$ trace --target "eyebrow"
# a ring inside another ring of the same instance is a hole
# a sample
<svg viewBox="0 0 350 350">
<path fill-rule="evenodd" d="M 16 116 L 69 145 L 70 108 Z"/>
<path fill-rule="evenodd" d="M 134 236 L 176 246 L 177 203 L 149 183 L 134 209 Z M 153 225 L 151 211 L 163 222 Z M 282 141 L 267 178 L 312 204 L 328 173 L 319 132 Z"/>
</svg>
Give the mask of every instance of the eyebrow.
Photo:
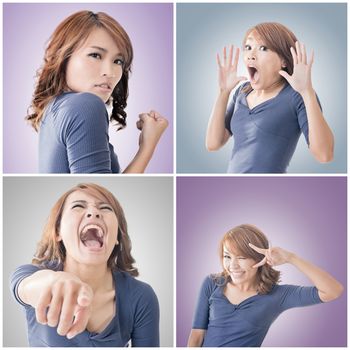
<svg viewBox="0 0 350 350">
<path fill-rule="evenodd" d="M 84 200 L 74 200 L 76 201 L 71 202 L 71 204 L 79 203 L 86 204 L 84 205 L 88 204 L 88 202 Z M 100 201 L 95 204 L 100 205 L 107 205 L 112 206 L 109 203 L 101 201 Z"/>
</svg>

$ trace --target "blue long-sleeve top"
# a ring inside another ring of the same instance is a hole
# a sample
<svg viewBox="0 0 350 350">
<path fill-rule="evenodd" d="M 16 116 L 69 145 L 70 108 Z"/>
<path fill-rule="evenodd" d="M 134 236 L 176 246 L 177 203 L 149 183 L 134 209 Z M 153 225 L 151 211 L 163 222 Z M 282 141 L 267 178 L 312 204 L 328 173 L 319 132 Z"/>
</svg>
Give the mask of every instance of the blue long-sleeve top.
<svg viewBox="0 0 350 350">
<path fill-rule="evenodd" d="M 62 94 L 55 98 L 48 105 L 45 111 L 39 130 L 39 173 L 120 173 L 120 168 L 117 156 L 114 151 L 113 147 L 109 142 L 108 130 L 109 126 L 108 113 L 105 105 L 101 98 L 91 93 L 80 93 L 68 92 Z"/>
<path fill-rule="evenodd" d="M 224 293 L 224 286 L 213 279 L 212 276 L 208 276 L 204 281 L 201 288 L 197 304 L 192 327 L 194 329 L 206 329 L 203 347 L 260 347 L 273 321 L 284 311 L 291 308 L 311 305 L 323 302 L 320 299 L 316 287 L 305 287 L 290 285 L 274 285 L 271 291 L 264 295 L 258 294 L 248 298 L 236 305 L 229 302 Z"/>
<path fill-rule="evenodd" d="M 241 91 L 247 84 L 246 82 L 236 90 L 228 106 L 225 118 L 225 125 L 227 130 L 233 135 L 234 145 L 228 168 L 228 173 L 285 173 L 296 148 L 301 132 L 304 134 L 307 144 L 309 144 L 308 133 L 308 121 L 305 107 L 302 96 L 297 92 L 287 83 L 278 94 L 273 98 L 263 102 L 256 106 L 250 109 L 247 102 L 247 97 L 248 93 Z"/>
<path fill-rule="evenodd" d="M 159 347 L 159 307 L 157 298 L 153 290 L 149 285 L 134 278 L 127 273 L 123 272 L 113 272 L 113 276 L 115 285 L 115 306 L 116 314 L 112 320 L 101 333 L 93 333 L 86 330 L 69 340 L 64 336 L 60 336 L 57 332 L 57 327 L 52 327 L 40 324 L 36 321 L 35 310 L 32 306 L 26 304 L 19 298 L 18 291 L 18 285 L 25 278 L 38 271 L 40 267 L 29 264 L 18 267 L 11 277 L 10 283 L 12 292 L 16 300 L 24 307 L 27 321 L 28 337 L 30 347 L 127 347 L 130 340 L 133 347 Z M 60 265 L 57 269 L 62 269 Z"/>
</svg>

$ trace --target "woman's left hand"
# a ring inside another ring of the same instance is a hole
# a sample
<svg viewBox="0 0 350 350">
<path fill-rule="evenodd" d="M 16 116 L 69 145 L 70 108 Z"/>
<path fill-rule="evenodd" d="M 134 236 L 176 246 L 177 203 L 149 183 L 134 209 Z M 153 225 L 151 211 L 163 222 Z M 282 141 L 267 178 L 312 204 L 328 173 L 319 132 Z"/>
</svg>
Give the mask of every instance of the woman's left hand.
<svg viewBox="0 0 350 350">
<path fill-rule="evenodd" d="M 273 266 L 281 265 L 289 262 L 290 258 L 292 255 L 292 253 L 283 249 L 279 247 L 274 247 L 266 249 L 260 248 L 250 243 L 249 244 L 249 245 L 252 249 L 261 254 L 265 256 L 264 257 L 261 261 L 254 265 L 253 264 L 253 268 L 257 268 L 266 264 Z"/>
<path fill-rule="evenodd" d="M 293 59 L 293 74 L 291 75 L 284 71 L 283 70 L 279 71 L 279 74 L 284 77 L 294 90 L 301 94 L 304 92 L 312 90 L 311 71 L 312 66 L 314 59 L 314 51 L 311 52 L 311 57 L 308 63 L 305 45 L 297 41 L 295 44 L 296 50 L 291 46 L 291 52 Z"/>
<path fill-rule="evenodd" d="M 160 115 L 158 112 L 152 110 L 148 113 L 143 113 L 139 115 L 139 119 L 136 124 L 137 128 L 141 131 L 139 142 L 140 147 L 153 148 L 156 146 L 161 136 L 167 127 L 168 123 L 167 119 Z"/>
</svg>

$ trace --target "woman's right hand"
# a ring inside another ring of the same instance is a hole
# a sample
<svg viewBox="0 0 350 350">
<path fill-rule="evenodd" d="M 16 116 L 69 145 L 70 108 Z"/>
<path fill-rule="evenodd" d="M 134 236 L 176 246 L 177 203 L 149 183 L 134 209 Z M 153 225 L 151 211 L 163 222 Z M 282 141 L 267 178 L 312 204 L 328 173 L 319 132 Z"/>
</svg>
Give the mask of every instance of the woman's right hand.
<svg viewBox="0 0 350 350">
<path fill-rule="evenodd" d="M 217 60 L 219 71 L 219 87 L 221 92 L 226 92 L 230 93 L 237 85 L 240 81 L 247 80 L 247 78 L 243 76 L 237 76 L 237 69 L 239 57 L 239 48 L 231 45 L 229 49 L 229 54 L 227 59 L 227 51 L 225 46 L 223 52 L 223 62 L 221 61 L 219 53 L 217 56 Z"/>
<path fill-rule="evenodd" d="M 52 327 L 57 327 L 57 333 L 70 339 L 85 330 L 90 316 L 93 297 L 93 290 L 89 285 L 83 282 L 75 275 L 67 272 L 56 272 L 45 270 L 36 273 L 21 282 L 24 291 L 25 298 L 35 309 L 37 322 Z"/>
</svg>

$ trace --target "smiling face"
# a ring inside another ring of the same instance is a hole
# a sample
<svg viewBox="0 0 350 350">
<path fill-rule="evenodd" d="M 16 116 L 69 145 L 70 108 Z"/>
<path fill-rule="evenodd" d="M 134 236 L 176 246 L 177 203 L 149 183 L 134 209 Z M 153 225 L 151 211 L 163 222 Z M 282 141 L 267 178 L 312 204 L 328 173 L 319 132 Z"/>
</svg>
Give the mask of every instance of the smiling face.
<svg viewBox="0 0 350 350">
<path fill-rule="evenodd" d="M 277 86 L 283 81 L 283 79 L 279 72 L 285 66 L 285 62 L 280 58 L 278 54 L 270 49 L 262 40 L 254 30 L 247 37 L 244 46 L 244 62 L 248 71 L 251 85 L 254 90 L 266 90 L 272 87 Z"/>
<path fill-rule="evenodd" d="M 65 264 L 77 263 L 91 265 L 106 264 L 114 248 L 118 243 L 117 239 L 118 229 L 118 221 L 112 206 L 104 200 L 82 191 L 78 190 L 69 195 L 66 199 L 61 218 L 58 240 L 62 240 L 66 250 L 66 257 Z"/>
<path fill-rule="evenodd" d="M 234 284 L 252 283 L 253 285 L 257 279 L 257 273 L 258 269 L 252 266 L 258 262 L 250 258 L 244 256 L 240 253 L 228 248 L 228 245 L 224 244 L 223 249 L 223 261 L 222 263 L 225 270 L 230 276 L 233 283 Z"/>
<path fill-rule="evenodd" d="M 76 92 L 90 92 L 100 97 L 105 103 L 109 99 L 115 87 L 122 77 L 124 60 L 117 45 L 111 36 L 103 29 L 96 28 L 92 31 L 83 44 L 74 51 L 68 61 L 66 73 L 66 81 L 69 89 Z"/>
</svg>

